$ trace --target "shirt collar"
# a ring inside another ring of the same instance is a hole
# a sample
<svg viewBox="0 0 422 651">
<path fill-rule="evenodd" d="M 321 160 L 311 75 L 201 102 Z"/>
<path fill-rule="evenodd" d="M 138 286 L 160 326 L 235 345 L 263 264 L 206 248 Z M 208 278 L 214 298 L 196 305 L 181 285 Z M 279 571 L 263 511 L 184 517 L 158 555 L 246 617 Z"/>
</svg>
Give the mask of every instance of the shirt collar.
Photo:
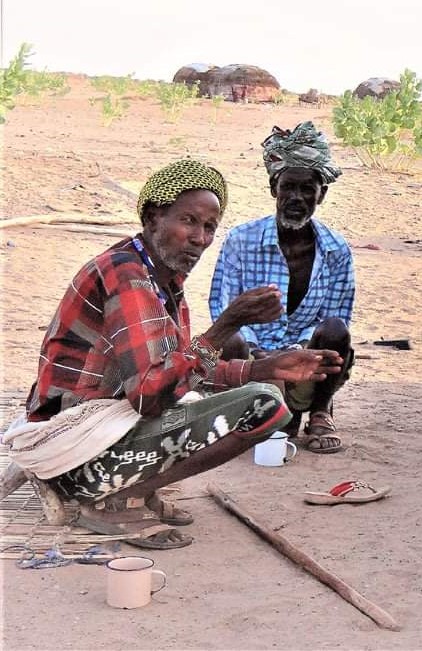
<svg viewBox="0 0 422 651">
<path fill-rule="evenodd" d="M 323 254 L 336 249 L 338 245 L 337 241 L 331 231 L 323 224 L 314 217 L 311 217 L 311 224 L 315 234 L 317 244 Z M 278 235 L 276 219 L 276 215 L 274 214 L 268 219 L 264 226 L 262 237 L 262 245 L 279 247 Z"/>
<path fill-rule="evenodd" d="M 183 287 L 185 281 L 188 276 L 180 273 L 171 280 L 169 284 L 176 298 L 180 301 L 184 294 Z M 148 254 L 149 257 L 150 254 L 146 243 L 142 235 L 142 233 L 138 233 L 135 237 L 139 238 Z M 150 271 L 155 279 L 155 271 L 153 266 Z"/>
</svg>

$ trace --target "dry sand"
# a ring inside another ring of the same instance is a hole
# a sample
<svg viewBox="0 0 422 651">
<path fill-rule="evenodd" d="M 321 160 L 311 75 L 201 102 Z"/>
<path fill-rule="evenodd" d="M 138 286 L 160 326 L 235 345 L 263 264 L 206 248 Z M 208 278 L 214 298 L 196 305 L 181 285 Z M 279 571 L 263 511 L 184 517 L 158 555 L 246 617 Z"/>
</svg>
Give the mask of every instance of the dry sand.
<svg viewBox="0 0 422 651">
<path fill-rule="evenodd" d="M 69 96 L 22 104 L 9 114 L 4 133 L 4 215 L 10 217 L 71 213 L 108 219 L 122 232 L 136 232 L 135 200 L 115 186 L 137 189 L 153 169 L 188 154 L 216 165 L 228 177 L 230 205 L 215 242 L 193 272 L 186 286 L 197 334 L 209 324 L 206 299 L 214 260 L 225 232 L 233 225 L 273 212 L 259 145 L 274 124 L 288 128 L 308 118 L 328 132 L 344 176 L 331 188 L 318 216 L 343 233 L 354 247 L 358 290 L 352 332 L 358 358 L 352 380 L 336 399 L 336 416 L 345 451 L 328 457 L 301 450 L 293 462 L 280 469 L 254 466 L 251 452 L 220 468 L 184 482 L 183 493 L 196 521 L 188 528 L 195 538 L 193 546 L 181 550 L 147 552 L 168 575 L 168 585 L 146 609 L 118 612 L 104 605 L 104 568 L 79 566 L 34 571 L 17 569 L 12 561 L 4 561 L 3 647 L 6 651 L 72 649 L 80 651 L 154 649 L 271 649 L 422 650 L 421 476 L 420 465 L 422 426 L 421 382 L 422 338 L 420 321 L 422 254 L 420 177 L 363 170 L 351 151 L 337 144 L 330 125 L 330 108 L 223 104 L 214 120 L 213 107 L 204 101 L 186 110 L 177 124 L 167 123 L 158 104 L 150 100 L 135 100 L 123 120 L 102 127 L 98 108 L 87 101 L 94 92 L 83 78 L 74 78 Z M 5 388 L 9 391 L 28 390 L 35 377 L 38 352 L 44 331 L 69 280 L 84 262 L 120 237 L 37 227 L 33 225 L 2 230 L 2 353 Z M 396 618 L 402 626 L 400 633 L 383 630 L 325 586 L 289 562 L 204 494 L 210 479 L 301 548 Z M 324 490 L 349 478 L 392 487 L 391 497 L 364 506 L 306 506 L 302 499 L 304 490 Z M 377 347 L 371 342 L 381 338 L 410 338 L 411 351 Z"/>
</svg>

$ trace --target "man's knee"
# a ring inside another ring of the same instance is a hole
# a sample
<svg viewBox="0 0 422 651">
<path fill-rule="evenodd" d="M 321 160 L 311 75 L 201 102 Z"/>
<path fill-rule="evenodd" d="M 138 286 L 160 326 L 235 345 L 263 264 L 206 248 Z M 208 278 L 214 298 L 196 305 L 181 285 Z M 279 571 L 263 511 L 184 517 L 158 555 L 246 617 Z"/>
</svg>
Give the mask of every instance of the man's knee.
<svg viewBox="0 0 422 651">
<path fill-rule="evenodd" d="M 322 348 L 329 348 L 336 345 L 346 346 L 350 346 L 351 340 L 350 333 L 346 325 L 342 319 L 337 317 L 328 317 L 318 325 L 313 334 L 309 347 L 318 346 Z"/>
<path fill-rule="evenodd" d="M 225 342 L 222 352 L 221 359 L 228 361 L 232 359 L 248 359 L 249 355 L 249 346 L 246 342 L 243 336 L 238 332 Z"/>
</svg>

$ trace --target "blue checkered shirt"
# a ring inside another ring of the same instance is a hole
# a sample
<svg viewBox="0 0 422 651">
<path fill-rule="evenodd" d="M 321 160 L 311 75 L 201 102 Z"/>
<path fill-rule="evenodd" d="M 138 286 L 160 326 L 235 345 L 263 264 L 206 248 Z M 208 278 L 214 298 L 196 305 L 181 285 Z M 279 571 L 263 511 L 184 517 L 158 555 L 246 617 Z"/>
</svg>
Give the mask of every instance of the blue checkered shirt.
<svg viewBox="0 0 422 651">
<path fill-rule="evenodd" d="M 315 256 L 308 292 L 293 314 L 287 315 L 287 301 L 289 281 L 289 269 L 285 258 L 279 246 L 275 216 L 272 215 L 240 225 L 230 230 L 224 242 L 217 261 L 212 281 L 209 302 L 211 317 L 214 322 L 224 309 L 239 295 L 246 290 L 275 283 L 282 292 L 283 313 L 277 322 L 242 327 L 241 331 L 247 342 L 266 350 L 280 349 L 305 340 L 309 340 L 316 326 L 324 319 L 331 316 L 340 317 L 348 326 L 351 319 L 355 289 L 353 263 L 351 250 L 342 236 L 315 219 L 310 220 L 316 237 Z"/>
</svg>

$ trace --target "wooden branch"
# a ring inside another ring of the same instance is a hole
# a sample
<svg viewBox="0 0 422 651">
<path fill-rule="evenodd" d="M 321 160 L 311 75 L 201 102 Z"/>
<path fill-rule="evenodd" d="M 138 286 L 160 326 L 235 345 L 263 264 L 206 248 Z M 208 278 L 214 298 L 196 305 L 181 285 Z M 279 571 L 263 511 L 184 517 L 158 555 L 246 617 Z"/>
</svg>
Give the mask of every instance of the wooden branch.
<svg viewBox="0 0 422 651">
<path fill-rule="evenodd" d="M 14 462 L 10 462 L 8 466 L 3 471 L 0 477 L 0 501 L 22 486 L 23 484 L 27 482 L 27 477 L 24 470 Z"/>
<path fill-rule="evenodd" d="M 87 233 L 112 236 L 117 237 L 128 237 L 130 234 L 130 230 L 117 229 L 113 228 L 102 228 L 94 225 L 64 224 L 37 224 L 32 227 L 36 229 L 43 229 L 58 230 L 70 232 Z M 133 230 L 135 233 L 136 227 L 134 224 Z M 138 228 L 139 231 L 140 224 Z"/>
<path fill-rule="evenodd" d="M 25 216 L 12 218 L 5 218 L 0 220 L 0 229 L 11 227 L 24 226 L 35 224 L 48 224 L 53 223 L 57 224 L 66 223 L 79 224 L 84 223 L 89 224 L 94 222 L 101 225 L 108 226 L 116 225 L 123 222 L 114 220 L 109 217 L 100 218 L 99 216 L 86 215 L 85 217 L 78 212 L 67 214 L 60 214 L 56 212 L 42 215 Z M 134 222 L 134 226 L 136 226 L 136 222 Z"/>
<path fill-rule="evenodd" d="M 218 504 L 235 515 L 256 533 L 268 542 L 281 553 L 335 591 L 343 598 L 376 622 L 378 626 L 394 631 L 399 631 L 401 627 L 388 613 L 362 595 L 334 574 L 329 571 L 312 558 L 290 542 L 282 535 L 271 530 L 264 524 L 260 522 L 252 515 L 248 513 L 226 494 L 215 485 L 209 483 L 207 490 Z"/>
<path fill-rule="evenodd" d="M 63 504 L 59 497 L 50 487 L 47 482 L 45 482 L 39 479 L 29 471 L 25 471 L 26 476 L 30 480 L 41 503 L 44 514 L 49 524 L 57 526 L 61 526 L 65 524 L 67 520 Z"/>
</svg>

